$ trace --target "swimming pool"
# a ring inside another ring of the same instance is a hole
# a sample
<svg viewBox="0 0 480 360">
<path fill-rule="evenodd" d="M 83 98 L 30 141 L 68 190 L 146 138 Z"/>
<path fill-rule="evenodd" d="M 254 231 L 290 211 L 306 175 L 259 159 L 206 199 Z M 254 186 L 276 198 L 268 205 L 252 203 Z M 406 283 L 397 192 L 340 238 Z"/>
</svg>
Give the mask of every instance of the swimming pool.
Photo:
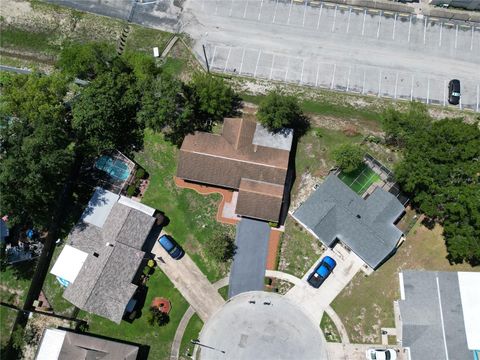
<svg viewBox="0 0 480 360">
<path fill-rule="evenodd" d="M 105 172 L 109 174 L 113 178 L 118 179 L 122 181 L 126 180 L 129 176 L 131 171 L 126 163 L 118 159 L 114 159 L 109 156 L 103 155 L 94 163 L 96 168 Z"/>
</svg>

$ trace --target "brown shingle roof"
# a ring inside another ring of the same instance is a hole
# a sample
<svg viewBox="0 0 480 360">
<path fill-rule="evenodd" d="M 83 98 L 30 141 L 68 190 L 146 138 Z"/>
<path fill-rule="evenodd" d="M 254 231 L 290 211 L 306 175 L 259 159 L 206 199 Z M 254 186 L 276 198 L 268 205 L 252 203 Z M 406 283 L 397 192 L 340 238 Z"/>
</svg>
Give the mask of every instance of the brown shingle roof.
<svg viewBox="0 0 480 360">
<path fill-rule="evenodd" d="M 258 124 L 250 119 L 229 118 L 224 120 L 224 127 L 221 135 L 199 132 L 185 137 L 180 151 L 177 169 L 177 177 L 187 180 L 223 187 L 235 189 L 240 189 L 242 179 L 246 179 L 278 185 L 278 190 L 281 194 L 279 200 L 281 204 L 289 159 L 289 151 L 276 148 L 251 144 Z M 253 205 L 248 205 L 248 201 L 253 201 L 254 196 L 252 192 L 246 190 L 261 186 L 260 185 L 244 184 L 244 192 L 241 205 L 236 208 L 244 210 L 243 216 L 258 217 Z M 273 202 L 269 201 L 262 207 L 272 207 L 276 208 L 268 212 L 260 211 L 263 217 L 277 222 L 280 208 L 276 195 L 272 197 L 263 192 L 263 196 L 277 199 Z M 276 211 L 276 217 L 271 215 Z"/>
<path fill-rule="evenodd" d="M 284 186 L 247 179 L 242 179 L 241 181 L 237 203 L 235 211 L 237 214 L 252 217 L 269 221 L 278 221 L 279 215 L 281 209 L 283 196 Z"/>
</svg>

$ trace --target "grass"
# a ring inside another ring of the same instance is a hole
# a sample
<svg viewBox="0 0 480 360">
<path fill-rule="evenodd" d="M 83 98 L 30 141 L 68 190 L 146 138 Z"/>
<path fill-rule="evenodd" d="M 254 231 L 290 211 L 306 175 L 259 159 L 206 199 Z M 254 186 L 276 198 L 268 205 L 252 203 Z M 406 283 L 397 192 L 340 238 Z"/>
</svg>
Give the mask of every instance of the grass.
<svg viewBox="0 0 480 360">
<path fill-rule="evenodd" d="M 89 325 L 88 332 L 99 335 L 146 345 L 150 346 L 149 355 L 149 359 L 168 359 L 170 355 L 171 346 L 177 327 L 187 308 L 188 304 L 166 276 L 159 268 L 156 268 L 154 273 L 150 278 L 147 284 L 148 290 L 147 295 L 141 316 L 130 323 L 123 321 L 119 325 L 104 318 L 81 311 L 79 317 L 86 319 Z M 169 314 L 170 318 L 170 322 L 166 325 L 161 327 L 148 325 L 149 307 L 154 297 L 164 297 L 170 300 L 172 307 Z"/>
<path fill-rule="evenodd" d="M 25 299 L 30 285 L 31 278 L 35 269 L 36 261 L 27 261 L 13 265 L 8 265 L 0 274 L 0 300 L 8 303 L 12 303 L 16 305 L 22 305 Z"/>
<path fill-rule="evenodd" d="M 150 173 L 150 184 L 142 201 L 146 204 L 164 212 L 170 220 L 169 225 L 165 228 L 185 250 L 191 257 L 211 282 L 217 281 L 225 276 L 228 271 L 229 264 L 221 263 L 209 257 L 203 249 L 205 243 L 220 234 L 228 234 L 233 237 L 235 227 L 221 224 L 216 221 L 217 206 L 220 200 L 220 195 L 216 194 L 205 196 L 199 194 L 192 190 L 178 188 L 174 182 L 174 176 L 176 172 L 176 162 L 178 149 L 164 140 L 163 136 L 147 129 L 145 133 L 144 150 L 136 154 L 135 160 Z"/>
<path fill-rule="evenodd" d="M 228 286 L 223 287 L 218 290 L 219 294 L 221 295 L 224 300 L 228 300 L 228 292 L 229 286 L 227 285 Z"/>
<path fill-rule="evenodd" d="M 341 180 L 354 191 L 358 194 L 361 195 L 374 183 L 379 180 L 380 180 L 380 176 L 371 169 L 369 168 L 367 164 L 363 164 L 360 168 L 350 173 L 341 172 L 338 177 Z"/>
<path fill-rule="evenodd" d="M 130 24 L 131 31 L 128 36 L 126 43 L 126 48 L 130 50 L 147 52 L 149 54 L 153 54 L 153 47 L 159 47 L 160 54 L 166 46 L 168 41 L 172 36 L 172 34 L 167 32 L 162 31 L 150 28 L 146 28 L 138 25 Z"/>
<path fill-rule="evenodd" d="M 320 325 L 320 327 L 325 336 L 327 342 L 341 342 L 340 334 L 339 333 L 334 323 L 327 313 L 325 312 L 324 311 Z"/>
<path fill-rule="evenodd" d="M 393 301 L 398 300 L 400 296 L 399 291 L 398 273 L 404 269 L 432 270 L 441 271 L 480 271 L 480 267 L 474 268 L 467 264 L 450 265 L 446 258 L 447 253 L 442 234 L 442 228 L 438 225 L 431 230 L 417 223 L 407 237 L 406 242 L 400 247 L 395 255 L 371 275 L 367 277 L 360 271 L 350 283 L 333 302 L 332 306 L 342 320 L 353 343 L 379 343 L 381 338 L 380 327 L 394 327 Z"/>
<path fill-rule="evenodd" d="M 59 52 L 59 47 L 53 44 L 51 40 L 56 36 L 49 32 L 35 32 L 13 27 L 2 27 L 2 34 L 0 38 L 0 47 L 13 49 L 12 48 L 37 52 L 40 52 L 48 54 L 55 54 Z"/>
<path fill-rule="evenodd" d="M 285 232 L 282 239 L 281 245 L 279 266 L 279 270 L 283 271 L 298 277 L 301 279 L 308 269 L 320 258 L 322 251 L 320 242 L 305 230 L 291 218 L 289 217 L 285 225 Z"/>
<path fill-rule="evenodd" d="M 187 62 L 185 59 L 168 57 L 165 61 L 165 62 L 162 66 L 162 73 L 170 76 L 174 76 L 183 72 L 187 64 Z"/>
<path fill-rule="evenodd" d="M 8 343 L 13 327 L 16 318 L 17 312 L 14 310 L 0 305 L 0 349 L 5 348 Z"/>
<path fill-rule="evenodd" d="M 191 358 L 186 354 L 193 354 L 194 345 L 189 341 L 193 339 L 198 339 L 203 326 L 203 323 L 196 313 L 195 313 L 190 320 L 186 328 L 181 342 L 180 351 L 180 359 L 184 358 L 186 359 Z"/>
</svg>

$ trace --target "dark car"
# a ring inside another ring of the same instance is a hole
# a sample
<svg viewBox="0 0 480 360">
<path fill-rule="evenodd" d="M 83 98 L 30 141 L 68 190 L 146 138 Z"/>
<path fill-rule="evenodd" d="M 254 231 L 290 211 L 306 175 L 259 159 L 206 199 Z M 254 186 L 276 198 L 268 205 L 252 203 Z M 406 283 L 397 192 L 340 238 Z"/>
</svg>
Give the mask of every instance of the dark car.
<svg viewBox="0 0 480 360">
<path fill-rule="evenodd" d="M 321 261 L 312 274 L 308 278 L 308 283 L 315 288 L 319 288 L 320 286 L 331 273 L 335 267 L 336 263 L 334 259 L 326 255 Z"/>
<path fill-rule="evenodd" d="M 184 253 L 183 249 L 179 246 L 171 236 L 167 235 L 162 235 L 159 239 L 158 241 L 163 248 L 167 251 L 172 258 L 177 260 L 183 257 Z"/>
<path fill-rule="evenodd" d="M 456 79 L 454 79 L 449 82 L 448 90 L 449 92 L 449 96 L 448 100 L 450 104 L 455 105 L 459 104 L 460 98 L 460 81 Z"/>
</svg>

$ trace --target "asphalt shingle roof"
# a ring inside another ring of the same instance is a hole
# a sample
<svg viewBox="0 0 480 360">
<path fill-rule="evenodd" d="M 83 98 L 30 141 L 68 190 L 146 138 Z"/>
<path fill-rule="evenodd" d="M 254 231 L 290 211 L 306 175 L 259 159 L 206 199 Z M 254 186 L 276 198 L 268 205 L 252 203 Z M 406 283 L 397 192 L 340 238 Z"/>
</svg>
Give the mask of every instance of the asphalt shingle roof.
<svg viewBox="0 0 480 360">
<path fill-rule="evenodd" d="M 391 194 L 378 187 L 366 200 L 359 196 L 338 178 L 334 175 L 330 175 L 306 201 L 292 215 L 301 223 L 312 231 L 326 246 L 330 246 L 338 239 L 352 250 L 370 266 L 375 270 L 394 250 L 403 233 L 393 224 L 404 211 L 404 206 Z"/>
</svg>

